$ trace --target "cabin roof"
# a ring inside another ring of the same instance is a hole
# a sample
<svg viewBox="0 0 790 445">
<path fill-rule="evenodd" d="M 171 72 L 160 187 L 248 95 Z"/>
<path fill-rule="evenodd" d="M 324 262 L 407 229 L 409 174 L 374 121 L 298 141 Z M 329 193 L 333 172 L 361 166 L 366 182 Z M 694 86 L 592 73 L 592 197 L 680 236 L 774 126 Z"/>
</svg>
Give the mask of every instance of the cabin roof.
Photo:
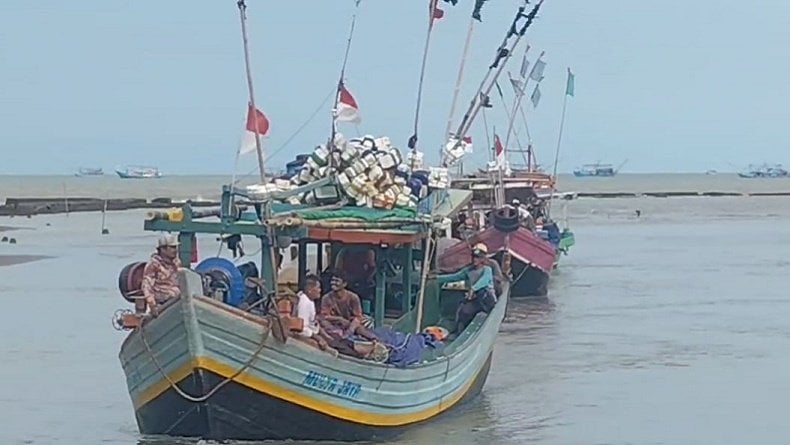
<svg viewBox="0 0 790 445">
<path fill-rule="evenodd" d="M 336 241 L 345 243 L 368 244 L 398 244 L 412 242 L 425 238 L 429 232 L 429 226 L 435 221 L 451 217 L 466 207 L 471 201 L 473 195 L 470 190 L 436 190 L 421 201 L 417 208 L 373 209 L 364 207 L 348 206 L 336 208 L 325 206 L 323 208 L 299 205 L 279 204 L 272 204 L 273 215 L 265 221 L 273 227 L 282 229 L 296 238 L 318 241 Z M 234 233 L 259 236 L 263 234 L 264 227 L 254 221 L 254 212 L 245 212 L 240 220 L 229 224 L 220 222 L 168 220 L 168 218 L 153 218 L 145 223 L 145 230 L 193 232 L 197 233 L 215 233 L 230 234 Z"/>
<path fill-rule="evenodd" d="M 427 231 L 415 228 L 411 229 L 404 228 L 396 229 L 342 229 L 320 228 L 309 228 L 305 239 L 313 241 L 333 241 L 348 244 L 406 244 L 418 241 L 427 237 Z"/>
<path fill-rule="evenodd" d="M 412 220 L 417 224 L 426 221 L 429 216 L 435 219 L 449 217 L 462 210 L 472 200 L 472 194 L 469 190 L 453 189 L 435 191 L 419 202 L 418 208 L 405 208 L 381 209 L 352 206 L 317 208 L 313 206 L 276 203 L 272 205 L 273 214 L 295 214 L 305 220 L 324 220 L 328 221 L 340 219 L 345 220 L 356 220 L 360 222 L 385 222 L 392 219 L 405 220 Z"/>
<path fill-rule="evenodd" d="M 378 222 L 393 218 L 406 219 L 414 219 L 418 216 L 416 209 L 406 208 L 380 209 L 352 206 L 345 206 L 337 208 L 317 208 L 313 206 L 305 205 L 295 205 L 280 203 L 276 203 L 272 205 L 272 212 L 275 214 L 296 214 L 301 218 L 305 220 L 322 220 L 351 219 L 370 222 Z"/>
<path fill-rule="evenodd" d="M 287 207 L 291 208 L 292 214 L 304 220 L 307 226 L 307 232 L 304 238 L 315 241 L 335 241 L 351 244 L 398 244 L 414 242 L 424 238 L 428 235 L 427 226 L 434 221 L 450 218 L 462 210 L 472 201 L 473 192 L 466 190 L 449 189 L 435 191 L 420 202 L 417 209 L 404 208 L 384 209 L 374 209 L 363 207 L 346 206 L 341 208 L 320 210 L 304 206 L 276 206 L 272 209 L 288 213 Z"/>
<path fill-rule="evenodd" d="M 434 218 L 450 218 L 465 208 L 472 200 L 474 193 L 468 190 L 454 189 L 447 189 L 444 198 L 443 196 L 433 208 L 433 214 Z"/>
</svg>

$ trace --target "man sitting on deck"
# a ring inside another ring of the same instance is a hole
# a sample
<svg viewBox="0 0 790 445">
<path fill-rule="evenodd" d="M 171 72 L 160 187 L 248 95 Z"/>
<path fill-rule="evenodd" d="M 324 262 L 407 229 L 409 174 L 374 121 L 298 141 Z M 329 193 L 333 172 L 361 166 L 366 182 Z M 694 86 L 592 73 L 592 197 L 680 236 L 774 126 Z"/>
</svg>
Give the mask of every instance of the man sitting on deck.
<svg viewBox="0 0 790 445">
<path fill-rule="evenodd" d="M 494 289 L 492 268 L 486 264 L 488 260 L 485 253 L 480 249 L 473 249 L 472 254 L 472 264 L 453 274 L 443 274 L 436 277 L 437 281 L 440 285 L 450 282 L 465 280 L 469 289 L 468 293 L 465 298 L 459 305 L 456 315 L 456 333 L 460 334 L 479 312 L 491 312 L 497 300 Z"/>
<path fill-rule="evenodd" d="M 342 271 L 337 271 L 332 277 L 330 283 L 331 291 L 322 297 L 319 324 L 323 334 L 330 338 L 329 345 L 343 353 L 354 355 L 353 345 L 349 344 L 348 339 L 355 334 L 367 339 L 372 340 L 376 338 L 374 334 L 364 326 L 364 318 L 359 297 L 354 293 L 346 289 L 347 280 Z"/>
<path fill-rule="evenodd" d="M 178 278 L 178 271 L 181 265 L 178 255 L 178 249 L 179 243 L 177 237 L 173 235 L 166 235 L 159 238 L 157 252 L 153 254 L 144 269 L 141 288 L 144 297 L 152 315 L 157 316 L 159 311 L 158 305 L 165 303 L 169 299 L 178 297 L 180 293 Z"/>
<path fill-rule="evenodd" d="M 303 321 L 303 327 L 301 331 L 296 334 L 300 336 L 313 339 L 321 350 L 326 349 L 327 345 L 326 341 L 320 334 L 320 327 L 316 319 L 316 312 L 315 301 L 321 297 L 321 285 L 320 278 L 314 274 L 310 274 L 305 277 L 305 281 L 304 290 L 297 292 L 298 301 L 295 315 Z"/>
</svg>

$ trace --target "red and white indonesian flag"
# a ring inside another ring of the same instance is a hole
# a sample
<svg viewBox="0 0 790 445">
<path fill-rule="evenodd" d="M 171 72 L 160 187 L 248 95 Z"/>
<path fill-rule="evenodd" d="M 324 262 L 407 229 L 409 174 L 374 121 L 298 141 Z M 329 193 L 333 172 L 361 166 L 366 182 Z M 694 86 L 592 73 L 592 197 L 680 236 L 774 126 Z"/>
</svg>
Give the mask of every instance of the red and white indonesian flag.
<svg viewBox="0 0 790 445">
<path fill-rule="evenodd" d="M 244 154 L 256 151 L 256 133 L 261 137 L 268 135 L 270 125 L 268 120 L 261 110 L 256 109 L 249 103 L 245 129 L 242 138 L 239 150 L 239 154 Z"/>
<path fill-rule="evenodd" d="M 435 20 L 440 19 L 444 17 L 444 11 L 438 7 L 438 0 L 429 0 L 429 17 L 431 21 L 431 26 Z"/>
<path fill-rule="evenodd" d="M 361 123 L 361 117 L 359 113 L 359 109 L 355 99 L 344 85 L 341 85 L 338 97 L 336 113 L 336 121 L 341 122 L 351 122 L 357 124 Z"/>
<path fill-rule="evenodd" d="M 473 151 L 472 138 L 471 136 L 465 136 L 462 140 L 462 144 L 466 153 L 472 153 Z"/>
<path fill-rule="evenodd" d="M 494 138 L 495 144 L 494 143 L 495 155 L 495 159 L 497 167 L 502 168 L 505 166 L 505 155 L 504 148 L 498 135 L 495 134 Z"/>
</svg>

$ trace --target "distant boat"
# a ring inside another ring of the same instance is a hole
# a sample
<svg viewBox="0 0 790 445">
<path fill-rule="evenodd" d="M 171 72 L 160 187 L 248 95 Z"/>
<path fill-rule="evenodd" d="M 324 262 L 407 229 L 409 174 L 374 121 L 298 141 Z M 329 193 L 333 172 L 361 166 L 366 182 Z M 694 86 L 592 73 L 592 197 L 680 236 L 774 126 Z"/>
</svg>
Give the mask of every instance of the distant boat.
<svg viewBox="0 0 790 445">
<path fill-rule="evenodd" d="M 616 168 L 611 164 L 604 164 L 600 163 L 588 164 L 583 165 L 573 171 L 574 176 L 579 177 L 612 177 L 616 175 L 625 164 L 628 161 L 626 160 Z"/>
<path fill-rule="evenodd" d="M 784 169 L 781 164 L 776 164 L 772 166 L 765 164 L 759 165 L 761 166 L 750 165 L 746 171 L 740 172 L 737 175 L 742 178 L 777 178 L 790 176 L 788 170 Z"/>
<path fill-rule="evenodd" d="M 116 169 L 116 172 L 120 178 L 127 179 L 139 179 L 162 178 L 162 173 L 156 167 L 146 166 L 128 166 L 123 169 Z"/>
<path fill-rule="evenodd" d="M 708 175 L 716 175 L 718 173 L 717 170 L 707 170 L 705 174 Z"/>
<path fill-rule="evenodd" d="M 86 168 L 80 167 L 76 173 L 75 172 L 75 176 L 79 177 L 88 176 L 99 176 L 104 175 L 103 169 L 101 168 Z"/>
</svg>

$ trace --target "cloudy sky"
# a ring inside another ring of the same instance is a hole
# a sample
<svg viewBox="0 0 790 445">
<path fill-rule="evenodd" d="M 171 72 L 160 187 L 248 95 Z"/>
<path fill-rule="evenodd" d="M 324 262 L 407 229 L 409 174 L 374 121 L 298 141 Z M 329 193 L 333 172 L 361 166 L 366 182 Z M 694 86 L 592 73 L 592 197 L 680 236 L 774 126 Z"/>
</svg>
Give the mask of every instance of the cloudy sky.
<svg viewBox="0 0 790 445">
<path fill-rule="evenodd" d="M 790 3 L 774 0 L 755 2 L 714 1 L 546 0 L 540 15 L 527 36 L 533 59 L 538 51 L 547 51 L 541 104 L 526 111 L 540 162 L 550 164 L 554 156 L 568 66 L 576 73 L 576 97 L 569 99 L 559 170 L 566 173 L 579 164 L 598 160 L 618 163 L 628 158 L 628 172 L 674 172 L 736 169 L 754 162 L 790 162 L 790 137 L 787 132 L 790 62 L 786 46 L 790 39 Z M 108 169 L 125 164 L 153 164 L 170 173 L 230 173 L 241 134 L 247 98 L 238 15 L 234 0 L 148 2 L 127 0 L 39 1 L 3 0 L 0 11 L 0 173 L 68 174 L 79 166 L 100 166 Z M 307 152 L 326 138 L 330 125 L 328 98 L 337 80 L 354 0 L 247 1 L 256 100 L 271 121 L 267 167 L 277 169 L 299 152 Z M 360 132 L 388 136 L 402 148 L 411 133 L 427 14 L 427 0 L 363 0 L 345 82 L 361 106 Z M 456 74 L 472 7 L 472 0 L 461 0 L 437 23 L 430 50 L 419 131 L 421 146 L 430 160 L 436 160 L 448 117 Z M 490 0 L 483 11 L 483 23 L 476 25 L 460 103 L 464 108 L 483 76 L 520 0 Z M 468 162 L 480 165 L 487 157 L 484 125 L 480 118 L 471 132 L 477 149 Z M 495 108 L 486 114 L 489 124 L 503 134 L 508 124 L 499 97 L 493 97 Z M 241 159 L 241 174 L 255 168 L 254 156 Z M 341 130 L 355 136 L 357 128 L 341 123 Z M 514 58 L 507 69 L 517 73 L 520 61 Z"/>
</svg>

